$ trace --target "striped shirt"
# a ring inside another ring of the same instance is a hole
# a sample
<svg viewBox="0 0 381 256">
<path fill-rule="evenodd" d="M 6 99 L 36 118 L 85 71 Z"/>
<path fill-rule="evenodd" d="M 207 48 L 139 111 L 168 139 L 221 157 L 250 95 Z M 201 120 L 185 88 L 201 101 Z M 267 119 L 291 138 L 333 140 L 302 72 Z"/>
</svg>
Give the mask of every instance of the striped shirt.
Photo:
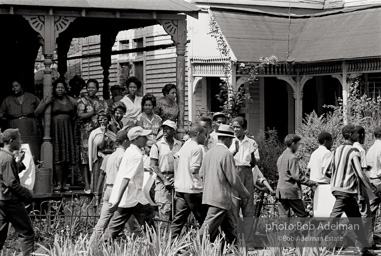
<svg viewBox="0 0 381 256">
<path fill-rule="evenodd" d="M 361 165 L 360 160 L 360 154 L 358 150 L 351 145 L 345 144 L 338 147 L 334 152 L 331 163 L 325 171 L 325 175 L 331 179 L 331 192 L 338 191 L 353 194 L 357 194 L 360 182 L 366 187 L 370 189 L 372 187 L 367 177 L 363 174 Z"/>
</svg>

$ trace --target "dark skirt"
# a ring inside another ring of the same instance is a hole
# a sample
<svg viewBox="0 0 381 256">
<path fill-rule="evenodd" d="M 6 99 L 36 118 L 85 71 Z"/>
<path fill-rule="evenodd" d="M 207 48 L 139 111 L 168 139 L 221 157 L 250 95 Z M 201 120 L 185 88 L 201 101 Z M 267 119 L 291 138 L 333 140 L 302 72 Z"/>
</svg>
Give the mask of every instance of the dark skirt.
<svg viewBox="0 0 381 256">
<path fill-rule="evenodd" d="M 40 152 L 42 140 L 41 126 L 38 119 L 34 118 L 26 118 L 24 119 L 15 119 L 9 120 L 8 125 L 11 128 L 18 128 L 21 136 L 21 140 L 26 144 L 29 144 L 30 149 L 34 159 L 36 161 L 40 159 Z"/>
<path fill-rule="evenodd" d="M 74 123 L 72 119 L 69 115 L 58 115 L 52 117 L 52 142 L 54 150 L 54 164 L 60 163 L 64 163 L 75 164 L 76 158 L 75 136 L 74 129 Z"/>
</svg>

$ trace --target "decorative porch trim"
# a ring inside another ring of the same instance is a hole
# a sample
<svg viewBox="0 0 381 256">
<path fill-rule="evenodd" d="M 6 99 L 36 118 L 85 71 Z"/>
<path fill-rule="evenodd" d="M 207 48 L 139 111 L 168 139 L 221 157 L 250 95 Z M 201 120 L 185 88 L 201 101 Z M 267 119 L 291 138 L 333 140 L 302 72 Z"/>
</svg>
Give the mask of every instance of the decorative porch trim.
<svg viewBox="0 0 381 256">
<path fill-rule="evenodd" d="M 200 76 L 196 77 L 195 77 L 193 81 L 192 88 L 193 95 L 195 93 L 196 91 L 196 90 L 198 82 L 202 80 L 204 78 L 202 77 L 198 77 Z"/>
<path fill-rule="evenodd" d="M 198 77 L 202 76 L 217 77 L 224 77 L 225 75 L 225 63 L 193 63 L 192 65 L 193 73 L 192 71 L 193 76 Z"/>
<path fill-rule="evenodd" d="M 67 29 L 71 22 L 72 22 L 77 18 L 73 17 L 59 16 L 54 16 L 55 39 L 57 38 L 59 34 Z M 23 17 L 28 21 L 30 25 L 33 29 L 44 37 L 45 21 L 45 16 L 32 16 L 24 15 Z"/>
<path fill-rule="evenodd" d="M 258 69 L 258 74 L 256 75 L 276 76 L 281 75 L 296 75 L 296 70 L 295 66 L 290 64 L 284 63 L 279 63 L 275 65 L 270 64 Z M 237 63 L 237 75 L 249 75 L 251 69 L 247 67 L 253 66 L 251 67 L 255 67 L 258 63 L 248 63 L 240 62 L 242 63 Z"/>
</svg>

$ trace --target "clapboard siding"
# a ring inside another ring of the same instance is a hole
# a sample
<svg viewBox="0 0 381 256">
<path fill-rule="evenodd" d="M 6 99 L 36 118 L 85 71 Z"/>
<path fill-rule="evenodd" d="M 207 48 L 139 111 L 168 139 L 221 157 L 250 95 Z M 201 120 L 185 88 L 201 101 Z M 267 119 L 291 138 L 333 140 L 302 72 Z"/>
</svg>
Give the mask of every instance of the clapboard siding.
<svg viewBox="0 0 381 256">
<path fill-rule="evenodd" d="M 91 78 L 96 79 L 99 83 L 100 87 L 99 91 L 97 95 L 102 95 L 103 91 L 103 69 L 101 65 L 101 57 L 95 57 L 93 58 L 86 58 L 82 59 L 82 77 L 87 80 Z M 82 55 L 96 54 L 100 52 L 100 36 L 91 36 L 83 39 L 82 46 Z M 111 60 L 111 66 L 109 69 L 109 80 L 110 80 L 109 84 L 110 86 L 114 85 L 118 83 L 118 64 L 115 56 L 112 56 Z"/>
</svg>

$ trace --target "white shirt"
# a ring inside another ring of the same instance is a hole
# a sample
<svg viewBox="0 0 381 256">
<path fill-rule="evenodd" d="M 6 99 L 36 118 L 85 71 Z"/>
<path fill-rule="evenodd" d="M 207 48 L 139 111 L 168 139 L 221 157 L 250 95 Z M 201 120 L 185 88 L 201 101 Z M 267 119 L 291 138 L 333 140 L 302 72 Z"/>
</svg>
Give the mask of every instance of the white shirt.
<svg viewBox="0 0 381 256">
<path fill-rule="evenodd" d="M 380 177 L 381 175 L 381 140 L 377 139 L 376 140 L 372 146 L 369 149 L 366 155 L 366 160 L 368 165 L 372 167 L 370 171 L 370 177 L 373 178 Z"/>
<path fill-rule="evenodd" d="M 251 155 L 254 151 L 254 157 L 258 160 L 260 159 L 259 155 L 258 146 L 256 142 L 253 139 L 249 138 L 245 135 L 244 139 L 241 142 L 238 138 L 234 138 L 232 144 L 229 149 L 233 154 L 237 151 L 236 148 L 235 142 L 238 141 L 239 145 L 239 149 L 237 153 L 236 153 L 234 157 L 236 165 L 239 166 L 250 166 L 251 159 Z"/>
<path fill-rule="evenodd" d="M 120 147 L 118 147 L 115 151 L 115 152 L 110 155 L 109 156 L 106 160 L 106 170 L 105 168 L 106 176 L 106 184 L 114 184 L 119 168 L 125 152 L 125 149 Z"/>
<path fill-rule="evenodd" d="M 130 208 L 135 206 L 139 203 L 143 204 L 147 204 L 147 201 L 144 195 L 142 190 L 143 186 L 144 173 L 143 160 L 143 154 L 141 150 L 135 145 L 131 144 L 126 150 L 123 156 L 115 182 L 112 191 L 109 202 L 113 204 L 117 202 L 117 199 L 122 181 L 126 178 L 130 180 L 128 185 L 123 195 L 118 207 L 125 208 Z"/>
<path fill-rule="evenodd" d="M 309 170 L 310 168 L 310 180 L 317 182 L 325 183 L 329 183 L 329 181 L 325 176 L 323 172 L 324 168 L 327 164 L 329 164 L 331 156 L 331 151 L 326 148 L 325 146 L 321 145 L 311 154 L 311 156 L 308 165 Z"/>
<path fill-rule="evenodd" d="M 128 121 L 131 119 L 137 119 L 137 117 L 141 112 L 141 107 L 142 97 L 140 96 L 135 96 L 134 102 L 132 102 L 130 98 L 126 95 L 119 101 L 124 103 L 126 107 L 126 112 L 123 118 L 121 119 L 125 127 Z"/>
<path fill-rule="evenodd" d="M 368 167 L 366 159 L 366 152 L 365 150 L 359 142 L 355 142 L 352 146 L 359 150 L 360 153 L 361 165 L 362 168 L 366 168 Z"/>
<path fill-rule="evenodd" d="M 201 193 L 203 189 L 198 189 L 194 188 L 193 183 L 193 179 L 195 178 L 192 174 L 192 169 L 196 169 L 201 167 L 203 156 L 203 151 L 199 144 L 193 140 L 189 140 L 184 145 L 176 155 L 179 156 L 178 167 L 175 171 L 174 184 L 176 192 L 189 193 Z M 197 173 L 196 177 L 199 175 Z"/>
</svg>

